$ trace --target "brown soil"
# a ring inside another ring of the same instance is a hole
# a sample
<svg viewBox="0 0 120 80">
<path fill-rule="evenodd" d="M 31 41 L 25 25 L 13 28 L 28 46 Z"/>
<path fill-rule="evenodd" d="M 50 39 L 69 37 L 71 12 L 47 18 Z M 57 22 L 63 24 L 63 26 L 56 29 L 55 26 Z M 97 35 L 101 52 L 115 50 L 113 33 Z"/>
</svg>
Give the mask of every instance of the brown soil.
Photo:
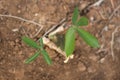
<svg viewBox="0 0 120 80">
<path fill-rule="evenodd" d="M 103 46 L 103 48 L 98 49 L 94 49 L 85 44 L 84 41 L 79 38 L 76 39 L 76 48 L 74 53 L 75 55 L 74 59 L 70 60 L 69 62 L 65 64 L 63 56 L 53 50 L 46 47 L 46 49 L 52 59 L 53 63 L 50 67 L 45 62 L 42 56 L 39 56 L 35 61 L 30 64 L 25 64 L 24 61 L 26 59 L 31 55 L 34 54 L 35 50 L 27 46 L 22 42 L 21 37 L 25 35 L 24 31 L 22 30 L 22 26 L 27 34 L 30 35 L 34 35 L 36 32 L 37 26 L 15 19 L 12 18 L 0 17 L 0 80 L 120 80 L 120 28 L 118 28 L 116 34 L 115 32 L 113 43 L 114 41 L 113 48 L 115 59 L 114 61 L 111 55 L 111 44 L 112 34 L 116 28 L 116 27 L 120 27 L 120 22 L 119 24 L 120 18 L 120 9 L 116 11 L 111 19 L 108 19 L 109 17 L 115 9 L 119 6 L 120 6 L 120 0 L 105 0 L 100 6 L 90 8 L 86 13 L 86 8 L 83 7 L 85 6 L 89 6 L 99 0 L 96 0 L 63 0 L 0 0 L 0 14 L 9 14 L 31 20 L 33 20 L 39 23 L 45 27 L 43 29 L 38 36 L 34 38 L 36 40 L 50 28 L 60 22 L 60 20 L 66 17 L 71 17 L 73 10 L 75 6 L 79 6 L 82 15 L 86 15 L 90 20 L 90 22 L 89 26 L 85 27 L 86 30 L 90 32 L 97 37 L 100 43 L 101 47 Z M 15 29 L 18 29 L 18 31 L 14 32 Z M 113 1 L 114 6 L 113 4 L 112 6 L 111 1 Z M 92 17 L 94 17 L 95 18 L 91 21 Z M 102 13 L 101 15 L 99 14 Z"/>
</svg>

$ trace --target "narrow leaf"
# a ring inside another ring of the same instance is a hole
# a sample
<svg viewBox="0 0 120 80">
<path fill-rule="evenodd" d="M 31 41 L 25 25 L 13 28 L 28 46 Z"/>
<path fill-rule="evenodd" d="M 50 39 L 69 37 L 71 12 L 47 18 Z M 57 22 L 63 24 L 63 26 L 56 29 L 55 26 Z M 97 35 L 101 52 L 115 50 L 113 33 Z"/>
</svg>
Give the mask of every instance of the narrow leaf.
<svg viewBox="0 0 120 80">
<path fill-rule="evenodd" d="M 79 15 L 79 11 L 77 6 L 74 10 L 72 18 L 72 24 L 76 25 L 77 20 Z"/>
<path fill-rule="evenodd" d="M 44 39 L 40 38 L 40 46 L 43 47 L 44 47 L 43 40 Z"/>
<path fill-rule="evenodd" d="M 86 43 L 92 47 L 97 48 L 99 47 L 99 45 L 98 41 L 94 36 L 82 29 L 77 28 L 77 31 L 80 36 Z"/>
<path fill-rule="evenodd" d="M 22 37 L 23 42 L 24 42 L 28 45 L 34 48 L 38 49 L 39 47 L 39 45 L 34 41 L 28 37 Z"/>
<path fill-rule="evenodd" d="M 78 20 L 78 21 L 76 25 L 79 26 L 87 26 L 89 21 L 87 20 L 89 19 L 83 16 Z"/>
<path fill-rule="evenodd" d="M 53 63 L 52 62 L 48 54 L 45 50 L 43 50 L 41 51 L 43 55 L 45 60 L 49 65 Z"/>
<path fill-rule="evenodd" d="M 70 27 L 66 33 L 65 38 L 65 50 L 67 57 L 73 53 L 75 46 L 75 31 L 73 27 L 71 27 L 71 29 Z"/>
<path fill-rule="evenodd" d="M 24 62 L 27 64 L 28 64 L 37 58 L 40 54 L 40 52 L 37 52 L 34 54 Z"/>
</svg>

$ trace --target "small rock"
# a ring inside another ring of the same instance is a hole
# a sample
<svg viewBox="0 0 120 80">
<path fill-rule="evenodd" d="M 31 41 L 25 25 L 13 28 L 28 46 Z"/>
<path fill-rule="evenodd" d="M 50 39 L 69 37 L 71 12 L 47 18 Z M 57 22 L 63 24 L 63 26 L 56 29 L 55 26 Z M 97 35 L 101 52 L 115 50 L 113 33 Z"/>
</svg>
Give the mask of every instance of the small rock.
<svg viewBox="0 0 120 80">
<path fill-rule="evenodd" d="M 40 14 L 36 13 L 35 12 L 34 16 L 38 16 Z"/>
<path fill-rule="evenodd" d="M 21 10 L 18 10 L 17 13 L 21 13 Z"/>
<path fill-rule="evenodd" d="M 17 46 L 15 46 L 14 50 L 17 51 L 19 50 L 19 47 Z"/>
<path fill-rule="evenodd" d="M 103 63 L 105 62 L 105 58 L 101 58 L 103 59 L 99 59 L 101 60 L 98 62 Z"/>
<path fill-rule="evenodd" d="M 97 61 L 98 59 L 98 57 L 96 55 L 92 54 L 90 56 L 89 54 L 89 59 L 94 60 L 92 61 Z"/>
<path fill-rule="evenodd" d="M 18 54 L 20 55 L 24 52 L 21 51 L 19 51 Z"/>
<path fill-rule="evenodd" d="M 14 46 L 15 44 L 14 40 L 13 42 L 12 40 L 10 43 L 11 46 Z"/>
<path fill-rule="evenodd" d="M 108 31 L 108 26 L 105 26 L 104 29 L 104 31 Z"/>
<path fill-rule="evenodd" d="M 15 42 L 18 43 L 19 41 L 19 39 L 16 39 Z"/>
<path fill-rule="evenodd" d="M 14 32 L 18 32 L 20 30 L 17 28 L 11 30 Z"/>
<path fill-rule="evenodd" d="M 95 73 L 96 72 L 96 68 L 93 66 L 89 67 L 88 68 L 88 72 L 91 73 Z"/>
<path fill-rule="evenodd" d="M 114 29 L 115 25 L 109 24 L 108 28 L 110 29 Z"/>
<path fill-rule="evenodd" d="M 85 71 L 86 70 L 86 66 L 82 63 L 78 63 L 78 70 L 81 71 Z"/>
</svg>

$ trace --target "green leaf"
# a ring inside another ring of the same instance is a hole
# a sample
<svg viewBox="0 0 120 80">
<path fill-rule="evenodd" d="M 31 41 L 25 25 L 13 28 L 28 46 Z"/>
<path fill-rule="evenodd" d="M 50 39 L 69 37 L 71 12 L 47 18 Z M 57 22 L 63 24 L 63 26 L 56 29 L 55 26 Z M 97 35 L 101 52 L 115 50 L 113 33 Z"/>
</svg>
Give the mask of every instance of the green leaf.
<svg viewBox="0 0 120 80">
<path fill-rule="evenodd" d="M 44 39 L 40 38 L 40 46 L 43 47 L 44 47 L 43 40 Z"/>
<path fill-rule="evenodd" d="M 27 64 L 28 64 L 37 58 L 40 54 L 40 52 L 37 52 L 34 54 L 24 62 Z"/>
<path fill-rule="evenodd" d="M 75 46 L 75 30 L 72 26 L 71 29 L 70 27 L 66 33 L 65 38 L 65 50 L 67 57 L 73 53 Z"/>
<path fill-rule="evenodd" d="M 24 37 L 26 36 L 22 37 L 23 42 L 24 42 L 28 45 L 34 48 L 38 49 L 39 47 L 39 45 L 34 41 L 28 37 Z"/>
<path fill-rule="evenodd" d="M 99 47 L 99 45 L 98 41 L 94 36 L 82 29 L 76 28 L 78 33 L 80 36 L 81 37 L 82 37 L 85 42 L 92 47 L 97 48 Z"/>
<path fill-rule="evenodd" d="M 74 10 L 72 18 L 72 24 L 76 25 L 77 20 L 79 15 L 79 11 L 77 6 Z"/>
<path fill-rule="evenodd" d="M 45 50 L 43 50 L 41 51 L 43 55 L 45 60 L 49 65 L 53 63 L 52 62 L 48 54 Z"/>
<path fill-rule="evenodd" d="M 88 18 L 87 18 L 83 16 L 78 20 L 78 21 L 76 25 L 77 26 L 87 26 L 89 21 Z"/>
</svg>

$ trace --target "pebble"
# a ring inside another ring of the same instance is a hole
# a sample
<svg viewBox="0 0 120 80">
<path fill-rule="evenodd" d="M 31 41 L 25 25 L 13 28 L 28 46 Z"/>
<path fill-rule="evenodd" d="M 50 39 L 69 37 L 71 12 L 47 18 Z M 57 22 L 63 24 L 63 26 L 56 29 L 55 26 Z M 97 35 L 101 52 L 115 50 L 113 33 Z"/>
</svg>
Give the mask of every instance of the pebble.
<svg viewBox="0 0 120 80">
<path fill-rule="evenodd" d="M 101 58 L 103 59 L 99 59 L 101 60 L 98 62 L 103 63 L 105 62 L 105 58 Z"/>
<path fill-rule="evenodd" d="M 109 24 L 108 27 L 110 29 L 114 29 L 115 27 L 115 25 Z"/>
<path fill-rule="evenodd" d="M 95 73 L 96 72 L 96 68 L 94 66 L 90 66 L 89 68 L 88 66 L 88 72 L 91 73 Z"/>
<path fill-rule="evenodd" d="M 94 61 L 98 61 L 98 57 L 96 55 L 92 54 L 90 56 L 89 54 L 89 59 L 93 60 Z"/>
<path fill-rule="evenodd" d="M 86 66 L 82 63 L 78 63 L 78 70 L 81 71 L 81 72 L 86 70 Z"/>
<path fill-rule="evenodd" d="M 19 51 L 18 54 L 20 55 L 24 52 L 21 51 Z"/>
<path fill-rule="evenodd" d="M 14 32 L 18 32 L 20 30 L 17 28 L 11 30 Z"/>
<path fill-rule="evenodd" d="M 21 10 L 18 10 L 17 13 L 21 13 Z"/>
<path fill-rule="evenodd" d="M 15 46 L 14 50 L 17 51 L 19 50 L 19 47 L 17 46 Z"/>
<path fill-rule="evenodd" d="M 36 13 L 35 12 L 34 16 L 38 16 L 40 14 Z"/>
<path fill-rule="evenodd" d="M 18 43 L 19 41 L 19 39 L 16 39 L 15 42 Z"/>
<path fill-rule="evenodd" d="M 14 46 L 15 44 L 14 40 L 13 42 L 12 40 L 10 43 L 11 46 Z"/>
</svg>

